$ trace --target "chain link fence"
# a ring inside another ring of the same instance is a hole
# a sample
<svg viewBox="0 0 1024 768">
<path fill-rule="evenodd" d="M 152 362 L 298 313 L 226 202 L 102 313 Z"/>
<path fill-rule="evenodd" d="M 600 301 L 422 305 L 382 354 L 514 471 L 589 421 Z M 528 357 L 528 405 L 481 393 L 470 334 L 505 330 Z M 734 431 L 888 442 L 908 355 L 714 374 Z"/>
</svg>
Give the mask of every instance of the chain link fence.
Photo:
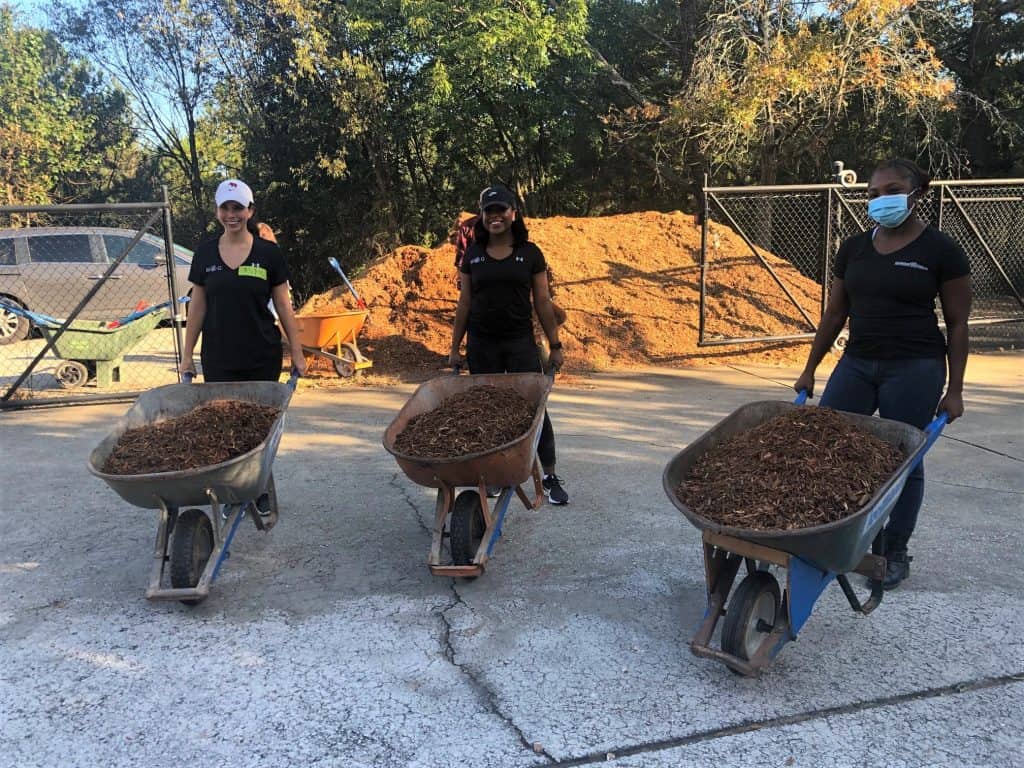
<svg viewBox="0 0 1024 768">
<path fill-rule="evenodd" d="M 126 399 L 152 387 L 179 381 L 177 373 L 185 314 L 191 251 L 173 244 L 169 205 L 165 203 L 0 207 L 0 408 Z"/>
<path fill-rule="evenodd" d="M 797 186 L 704 188 L 699 345 L 737 344 L 807 338 L 813 334 L 828 297 L 833 259 L 844 240 L 873 226 L 867 214 L 866 184 L 836 184 Z M 967 181 L 934 181 L 916 209 L 920 215 L 959 242 L 971 262 L 973 294 L 972 325 L 1024 322 L 1024 179 Z M 775 311 L 758 315 L 760 327 L 752 327 L 750 317 L 745 317 L 741 332 L 737 330 L 735 300 L 727 302 L 722 286 L 729 281 L 725 273 L 743 258 L 764 271 L 751 295 Z M 723 226 L 731 232 L 723 238 Z"/>
</svg>

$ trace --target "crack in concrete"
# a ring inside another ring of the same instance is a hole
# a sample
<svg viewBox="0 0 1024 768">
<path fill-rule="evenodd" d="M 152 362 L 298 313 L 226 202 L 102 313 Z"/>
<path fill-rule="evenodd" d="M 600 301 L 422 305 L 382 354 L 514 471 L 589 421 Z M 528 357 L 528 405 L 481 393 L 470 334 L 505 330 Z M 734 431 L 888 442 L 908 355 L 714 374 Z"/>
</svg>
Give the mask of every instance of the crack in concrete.
<svg viewBox="0 0 1024 768">
<path fill-rule="evenodd" d="M 688 736 L 661 740 L 636 745 L 605 749 L 600 752 L 554 762 L 551 768 L 567 768 L 608 761 L 608 754 L 613 754 L 618 758 L 662 751 L 746 733 L 783 727 L 832 717 L 858 713 L 905 703 L 967 693 L 1024 682 L 1024 671 L 1005 675 L 965 681 L 936 688 L 889 696 L 817 710 L 775 717 L 764 720 L 743 722 L 736 725 L 699 732 Z"/>
<path fill-rule="evenodd" d="M 944 481 L 929 478 L 927 482 L 950 487 L 958 487 L 987 492 L 1012 494 L 1015 495 L 1024 495 L 1024 491 L 1013 490 L 1011 489 L 996 488 Z"/>
<path fill-rule="evenodd" d="M 453 629 L 447 613 L 460 605 L 472 613 L 472 609 L 462 598 L 458 591 L 456 579 L 452 579 L 450 586 L 452 597 L 439 611 L 435 611 L 442 625 L 441 643 L 445 660 L 468 680 L 479 701 L 490 712 L 505 723 L 516 735 L 523 746 L 532 753 L 543 756 L 549 764 L 554 762 L 555 758 L 544 750 L 538 752 L 510 716 L 506 715 L 498 705 L 495 692 L 477 678 L 470 668 L 457 662 L 455 649 L 451 639 Z M 412 511 L 415 519 L 425 533 L 432 536 L 434 530 L 423 521 L 418 508 L 409 494 L 407 484 L 399 483 L 399 474 L 394 472 L 389 482 L 395 488 Z"/>
<path fill-rule="evenodd" d="M 471 668 L 456 661 L 456 653 L 451 641 L 452 626 L 447 613 L 459 605 L 472 612 L 470 606 L 465 603 L 458 591 L 456 582 L 453 578 L 451 585 L 452 601 L 438 614 L 444 626 L 442 637 L 445 659 L 468 680 L 478 699 L 492 714 L 501 720 L 515 733 L 523 747 L 532 753 L 545 758 L 548 763 L 555 763 L 555 757 L 542 748 L 538 751 L 522 730 L 511 717 L 503 712 L 498 704 L 496 694 L 493 690 L 476 676 Z"/>
<path fill-rule="evenodd" d="M 1017 462 L 1024 463 L 1024 459 L 977 444 L 969 441 L 943 434 L 942 437 L 946 439 L 972 447 Z"/>
<path fill-rule="evenodd" d="M 427 534 L 433 535 L 432 529 L 424 522 L 420 514 L 419 509 L 409 494 L 408 488 L 408 484 L 401 484 L 398 482 L 399 478 L 399 473 L 393 473 L 388 483 L 396 489 L 402 498 L 410 508 L 417 523 Z"/>
</svg>

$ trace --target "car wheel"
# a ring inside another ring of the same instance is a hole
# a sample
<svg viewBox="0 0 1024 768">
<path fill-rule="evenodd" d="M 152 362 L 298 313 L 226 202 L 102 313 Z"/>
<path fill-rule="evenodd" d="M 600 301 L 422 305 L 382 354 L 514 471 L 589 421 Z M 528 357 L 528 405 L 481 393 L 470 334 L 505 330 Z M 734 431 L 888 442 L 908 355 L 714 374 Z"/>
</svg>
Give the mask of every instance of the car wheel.
<svg viewBox="0 0 1024 768">
<path fill-rule="evenodd" d="M 0 304 L 0 345 L 11 344 L 25 339 L 29 333 L 30 323 L 27 318 L 6 310 Z M 10 299 L 6 300 L 13 304 L 18 304 Z"/>
</svg>

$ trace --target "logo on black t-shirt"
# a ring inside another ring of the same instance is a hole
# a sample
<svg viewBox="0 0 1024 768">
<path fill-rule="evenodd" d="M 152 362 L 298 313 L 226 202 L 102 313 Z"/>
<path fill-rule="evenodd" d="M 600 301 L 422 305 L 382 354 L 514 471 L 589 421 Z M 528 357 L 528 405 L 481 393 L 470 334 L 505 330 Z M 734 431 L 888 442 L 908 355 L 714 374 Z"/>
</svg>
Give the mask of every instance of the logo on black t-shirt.
<svg viewBox="0 0 1024 768">
<path fill-rule="evenodd" d="M 927 267 L 915 261 L 894 261 L 894 266 L 901 267 L 906 267 L 921 270 L 928 271 Z"/>
</svg>

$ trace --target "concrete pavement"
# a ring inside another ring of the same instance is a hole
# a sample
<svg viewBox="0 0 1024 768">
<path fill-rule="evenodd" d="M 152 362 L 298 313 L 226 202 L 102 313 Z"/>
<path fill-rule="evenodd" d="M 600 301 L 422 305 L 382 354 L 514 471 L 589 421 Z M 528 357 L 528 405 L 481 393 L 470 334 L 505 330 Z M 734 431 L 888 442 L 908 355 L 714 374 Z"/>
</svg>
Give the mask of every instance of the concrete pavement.
<svg viewBox="0 0 1024 768">
<path fill-rule="evenodd" d="M 950 427 L 929 455 L 926 497 L 914 542 L 912 578 L 868 618 L 853 614 L 838 588 L 828 588 L 800 636 L 759 680 L 740 679 L 718 664 L 694 658 L 686 647 L 705 608 L 699 536 L 664 498 L 659 475 L 670 456 L 739 405 L 757 399 L 787 399 L 795 371 L 747 367 L 606 374 L 555 392 L 550 404 L 571 505 L 528 512 L 515 504 L 486 575 L 472 583 L 433 578 L 425 567 L 434 495 L 410 482 L 380 446 L 380 434 L 412 389 L 299 390 L 275 466 L 283 519 L 269 535 L 244 524 L 210 599 L 196 609 L 144 601 L 156 514 L 130 507 L 84 469 L 86 456 L 125 405 L 0 414 L 6 468 L 0 484 L 0 765 L 122 765 L 193 760 L 224 766 L 444 766 L 469 762 L 482 766 L 583 765 L 609 760 L 628 766 L 711 765 L 1024 766 L 1020 713 L 1024 699 L 1024 565 L 1019 536 L 1024 517 L 1024 357 L 1011 355 L 971 358 L 965 418 Z"/>
</svg>

